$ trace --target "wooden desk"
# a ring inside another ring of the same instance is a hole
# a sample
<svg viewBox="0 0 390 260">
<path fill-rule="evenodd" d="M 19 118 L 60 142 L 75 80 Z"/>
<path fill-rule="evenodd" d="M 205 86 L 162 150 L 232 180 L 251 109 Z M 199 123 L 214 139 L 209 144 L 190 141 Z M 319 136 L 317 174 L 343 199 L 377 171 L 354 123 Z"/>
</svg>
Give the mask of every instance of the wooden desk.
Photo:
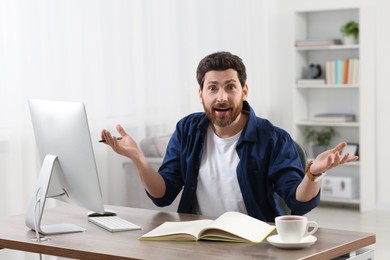
<svg viewBox="0 0 390 260">
<path fill-rule="evenodd" d="M 288 250 L 275 248 L 266 241 L 260 244 L 235 243 L 203 241 L 197 242 L 186 242 L 138 241 L 138 237 L 166 221 L 185 221 L 205 218 L 200 216 L 185 214 L 169 213 L 153 210 L 108 206 L 107 208 L 116 210 L 119 216 L 143 227 L 143 230 L 111 233 L 88 222 L 85 210 L 67 205 L 47 210 L 43 218 L 44 224 L 52 224 L 69 222 L 86 228 L 87 232 L 69 234 L 53 235 L 50 241 L 42 242 L 32 242 L 31 238 L 36 234 L 24 225 L 24 215 L 13 216 L 0 219 L 0 248 L 4 248 L 81 259 L 209 259 L 238 259 L 242 258 L 271 259 L 329 259 L 344 255 L 375 243 L 376 239 L 375 234 L 319 228 L 315 235 L 318 239 L 316 243 L 308 248 L 296 250 Z"/>
</svg>

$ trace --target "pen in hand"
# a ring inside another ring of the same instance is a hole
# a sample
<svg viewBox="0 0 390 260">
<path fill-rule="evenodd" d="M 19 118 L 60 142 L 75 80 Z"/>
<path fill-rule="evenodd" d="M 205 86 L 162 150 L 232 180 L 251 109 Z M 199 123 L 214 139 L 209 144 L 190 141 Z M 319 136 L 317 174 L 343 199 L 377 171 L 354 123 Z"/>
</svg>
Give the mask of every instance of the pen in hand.
<svg viewBox="0 0 390 260">
<path fill-rule="evenodd" d="M 107 141 L 103 139 L 98 142 L 102 142 L 105 143 Z M 116 140 L 121 140 L 122 138 L 123 137 L 120 137 L 116 138 Z"/>
</svg>

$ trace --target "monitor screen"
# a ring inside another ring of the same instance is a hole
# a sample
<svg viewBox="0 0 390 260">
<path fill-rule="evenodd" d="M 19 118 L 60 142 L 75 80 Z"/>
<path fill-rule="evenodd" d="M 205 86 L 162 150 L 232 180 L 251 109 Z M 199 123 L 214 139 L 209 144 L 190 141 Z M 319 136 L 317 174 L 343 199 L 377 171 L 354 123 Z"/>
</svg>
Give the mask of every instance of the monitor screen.
<svg viewBox="0 0 390 260">
<path fill-rule="evenodd" d="M 80 206 L 86 209 L 102 214 L 104 213 L 103 199 L 93 150 L 85 107 L 83 103 L 79 102 L 45 100 L 29 99 L 29 105 L 36 142 L 40 158 L 42 162 L 42 166 L 26 217 L 26 222 L 27 226 L 44 234 L 62 233 L 82 231 L 85 230 L 71 224 L 59 224 L 47 226 L 41 226 L 40 224 L 46 199 L 53 198 Z"/>
</svg>

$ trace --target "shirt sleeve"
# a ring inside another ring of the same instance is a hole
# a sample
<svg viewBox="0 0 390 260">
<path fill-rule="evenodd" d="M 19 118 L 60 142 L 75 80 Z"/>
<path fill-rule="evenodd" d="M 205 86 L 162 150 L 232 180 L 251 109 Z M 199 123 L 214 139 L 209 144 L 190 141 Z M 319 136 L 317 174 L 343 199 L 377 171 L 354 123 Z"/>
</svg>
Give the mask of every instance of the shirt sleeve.
<svg viewBox="0 0 390 260">
<path fill-rule="evenodd" d="M 286 135 L 287 136 L 281 136 L 276 142 L 272 156 L 272 160 L 270 170 L 270 175 L 273 181 L 275 191 L 285 202 L 293 214 L 301 215 L 305 214 L 317 206 L 318 206 L 320 198 L 320 193 L 311 200 L 306 202 L 301 202 L 296 199 L 296 191 L 298 186 L 301 182 L 305 174 L 301 163 L 300 158 L 295 146 L 294 142 L 290 136 Z"/>
<path fill-rule="evenodd" d="M 159 198 L 153 198 L 148 192 L 147 194 L 156 205 L 161 207 L 170 205 L 175 199 L 180 192 L 183 186 L 183 179 L 181 173 L 181 166 L 180 147 L 181 145 L 178 130 L 177 128 L 176 131 L 172 135 L 168 143 L 166 151 L 163 162 L 158 171 L 163 178 L 166 186 L 166 192 L 163 197 Z"/>
</svg>

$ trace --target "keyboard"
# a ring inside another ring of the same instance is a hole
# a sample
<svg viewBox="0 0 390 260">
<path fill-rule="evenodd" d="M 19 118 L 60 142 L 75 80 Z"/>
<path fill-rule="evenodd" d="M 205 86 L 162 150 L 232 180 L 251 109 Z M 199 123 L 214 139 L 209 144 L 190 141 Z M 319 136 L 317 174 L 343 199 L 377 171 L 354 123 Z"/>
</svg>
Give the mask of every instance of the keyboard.
<svg viewBox="0 0 390 260">
<path fill-rule="evenodd" d="M 141 227 L 133 223 L 121 218 L 117 216 L 100 216 L 98 217 L 88 217 L 88 221 L 97 225 L 111 232 L 126 231 L 134 230 L 138 230 L 142 229 Z"/>
</svg>

